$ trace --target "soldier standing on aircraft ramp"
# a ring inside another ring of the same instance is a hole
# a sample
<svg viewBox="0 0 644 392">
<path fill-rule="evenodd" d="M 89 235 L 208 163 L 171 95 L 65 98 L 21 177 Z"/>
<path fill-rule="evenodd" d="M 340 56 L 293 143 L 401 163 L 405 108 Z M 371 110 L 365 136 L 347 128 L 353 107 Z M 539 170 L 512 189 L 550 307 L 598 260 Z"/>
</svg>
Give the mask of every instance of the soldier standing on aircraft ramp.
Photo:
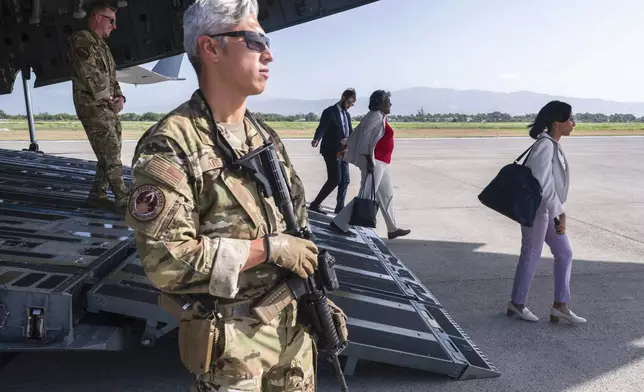
<svg viewBox="0 0 644 392">
<path fill-rule="evenodd" d="M 95 179 L 89 195 L 88 204 L 99 207 L 109 204 L 106 194 L 108 183 L 115 198 L 117 212 L 125 212 L 129 192 L 123 180 L 123 169 L 121 161 L 122 130 L 118 114 L 123 108 L 125 100 L 116 77 L 115 62 L 105 40 L 116 27 L 116 8 L 104 2 L 95 2 L 88 7 L 87 18 L 87 28 L 72 34 L 69 43 L 69 61 L 73 86 L 73 99 L 77 115 L 83 126 L 98 162 Z"/>
<path fill-rule="evenodd" d="M 133 188 L 124 222 L 136 232 L 136 242 L 142 265 L 153 284 L 162 291 L 161 305 L 179 320 L 178 335 L 179 353 L 183 364 L 195 375 L 192 392 L 237 391 L 291 391 L 310 392 L 315 390 L 316 347 L 309 329 L 301 323 L 298 301 L 288 296 L 284 278 L 292 273 L 306 280 L 318 267 L 318 247 L 308 239 L 285 233 L 289 223 L 276 202 L 277 197 L 265 195 L 249 173 L 235 169 L 237 160 L 271 141 L 277 157 L 284 166 L 284 177 L 292 196 L 293 218 L 300 227 L 308 227 L 304 188 L 277 134 L 263 122 L 256 120 L 246 109 L 246 97 L 263 93 L 268 77 L 268 65 L 273 59 L 268 40 L 257 19 L 258 5 L 256 0 L 196 0 L 184 13 L 184 49 L 197 74 L 199 88 L 189 100 L 172 111 L 144 134 L 136 147 L 132 165 Z M 335 321 L 346 334 L 346 315 L 329 300 Z"/>
</svg>

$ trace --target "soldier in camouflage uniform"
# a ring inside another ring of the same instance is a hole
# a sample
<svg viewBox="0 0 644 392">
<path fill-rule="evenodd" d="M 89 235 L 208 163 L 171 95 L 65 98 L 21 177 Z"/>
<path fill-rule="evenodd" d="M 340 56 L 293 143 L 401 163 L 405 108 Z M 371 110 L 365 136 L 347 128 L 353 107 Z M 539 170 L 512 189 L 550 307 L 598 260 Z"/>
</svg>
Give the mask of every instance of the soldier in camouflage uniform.
<svg viewBox="0 0 644 392">
<path fill-rule="evenodd" d="M 86 29 L 76 32 L 70 37 L 68 54 L 73 86 L 73 99 L 77 115 L 84 128 L 97 160 L 96 176 L 87 201 L 93 206 L 104 206 L 110 203 L 106 195 L 108 183 L 115 198 L 117 210 L 124 212 L 127 204 L 128 190 L 123 179 L 123 170 L 121 160 L 122 131 L 118 113 L 122 110 L 125 100 L 116 77 L 115 62 L 105 40 L 116 27 L 116 8 L 106 3 L 98 2 L 92 4 L 88 10 L 88 25 Z"/>
<path fill-rule="evenodd" d="M 279 286 L 288 270 L 306 279 L 316 268 L 318 250 L 313 242 L 285 234 L 285 221 L 273 198 L 265 198 L 250 174 L 229 169 L 227 163 L 262 145 L 265 137 L 275 143 L 278 157 L 285 164 L 287 181 L 292 192 L 295 212 L 301 226 L 308 226 L 304 188 L 277 134 L 262 121 L 254 122 L 246 107 L 246 96 L 262 93 L 265 87 L 272 54 L 257 18 L 257 0 L 197 0 L 184 14 L 184 48 L 198 75 L 199 89 L 185 102 L 148 130 L 139 141 L 132 162 L 133 188 L 125 218 L 126 222 L 136 232 L 136 243 L 143 267 L 152 283 L 163 292 L 162 305 L 179 319 L 179 349 L 182 362 L 195 376 L 191 391 L 315 391 L 315 373 L 316 353 L 313 339 L 307 328 L 297 322 L 297 300 L 284 301 L 275 318 L 265 325 L 249 310 L 271 290 Z M 182 309 L 180 300 L 172 307 L 170 299 L 186 294 L 193 306 Z M 228 158 L 216 141 L 216 131 L 234 156 Z M 331 302 L 336 317 L 346 321 L 346 315 Z M 213 321 L 208 321 L 209 310 L 214 310 Z"/>
</svg>

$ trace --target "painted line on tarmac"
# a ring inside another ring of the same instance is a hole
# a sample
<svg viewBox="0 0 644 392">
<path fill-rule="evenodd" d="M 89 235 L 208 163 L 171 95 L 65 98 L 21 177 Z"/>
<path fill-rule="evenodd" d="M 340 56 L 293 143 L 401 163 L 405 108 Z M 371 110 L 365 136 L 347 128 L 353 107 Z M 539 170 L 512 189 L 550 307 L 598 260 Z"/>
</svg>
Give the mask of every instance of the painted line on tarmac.
<svg viewBox="0 0 644 392">
<path fill-rule="evenodd" d="M 438 137 L 416 138 L 406 138 L 404 137 L 396 138 L 396 141 L 403 141 L 408 140 L 412 141 L 429 140 L 476 140 L 485 139 L 489 140 L 494 139 L 498 140 L 509 139 L 526 139 L 531 138 L 527 135 L 525 136 L 505 136 L 499 137 L 493 136 L 471 137 Z M 626 135 L 604 136 L 581 135 L 579 136 L 572 136 L 568 139 L 604 139 L 627 138 L 644 138 L 644 135 Z M 303 140 L 301 139 L 281 139 L 284 140 Z"/>
<path fill-rule="evenodd" d="M 406 138 L 402 137 L 395 139 L 398 141 L 402 141 L 441 140 L 485 140 L 522 139 L 528 139 L 530 136 L 504 136 L 500 137 L 492 136 L 484 136 L 480 137 L 438 137 L 416 138 Z M 644 135 L 625 135 L 603 136 L 582 135 L 584 136 L 571 136 L 570 139 L 621 139 L 636 138 L 634 139 L 644 138 Z M 50 143 L 54 144 L 59 143 L 90 143 L 86 140 L 54 140 L 52 141 L 42 140 L 37 143 Z M 27 144 L 31 142 L 27 141 L 0 141 L 0 145 L 5 144 Z M 310 139 L 300 138 L 284 138 L 283 141 L 297 141 L 310 142 Z M 122 140 L 123 143 L 137 143 L 139 140 Z"/>
</svg>

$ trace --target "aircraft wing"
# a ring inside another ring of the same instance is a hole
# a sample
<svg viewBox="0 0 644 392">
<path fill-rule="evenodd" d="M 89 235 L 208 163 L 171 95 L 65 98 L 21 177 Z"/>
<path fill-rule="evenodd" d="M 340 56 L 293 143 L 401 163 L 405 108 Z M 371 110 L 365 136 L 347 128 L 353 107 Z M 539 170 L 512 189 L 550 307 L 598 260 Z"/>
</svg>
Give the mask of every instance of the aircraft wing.
<svg viewBox="0 0 644 392">
<path fill-rule="evenodd" d="M 185 80 L 185 78 L 178 78 L 183 58 L 183 54 L 174 56 L 159 60 L 153 69 L 149 70 L 140 66 L 131 67 L 116 71 L 117 79 L 120 83 L 137 84 L 151 84 L 169 81 L 176 81 Z"/>
</svg>

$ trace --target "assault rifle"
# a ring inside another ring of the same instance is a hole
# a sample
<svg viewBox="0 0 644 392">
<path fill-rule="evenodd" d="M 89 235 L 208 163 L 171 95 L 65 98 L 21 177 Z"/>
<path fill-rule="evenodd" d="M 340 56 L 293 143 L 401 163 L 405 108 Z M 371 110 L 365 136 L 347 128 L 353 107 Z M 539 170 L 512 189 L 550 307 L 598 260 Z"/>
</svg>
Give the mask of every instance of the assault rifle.
<svg viewBox="0 0 644 392">
<path fill-rule="evenodd" d="M 317 346 L 318 351 L 327 354 L 334 367 L 335 372 L 343 391 L 349 391 L 337 357 L 346 347 L 348 343 L 333 321 L 333 312 L 327 301 L 327 292 L 334 291 L 340 286 L 334 269 L 335 258 L 325 250 L 320 250 L 318 257 L 318 269 L 305 280 L 291 272 L 285 283 L 266 295 L 264 300 L 253 309 L 256 316 L 263 320 L 270 320 L 277 315 L 270 310 L 281 308 L 271 304 L 290 303 L 294 298 L 298 298 L 298 319 L 306 325 L 310 325 L 318 337 Z M 313 241 L 313 234 L 305 227 L 300 227 L 295 214 L 290 189 L 287 182 L 284 168 L 277 156 L 274 144 L 265 139 L 265 145 L 252 151 L 233 163 L 232 165 L 246 169 L 261 187 L 265 197 L 273 197 L 285 220 L 288 234 Z M 261 128 L 255 124 L 259 133 Z"/>
</svg>

